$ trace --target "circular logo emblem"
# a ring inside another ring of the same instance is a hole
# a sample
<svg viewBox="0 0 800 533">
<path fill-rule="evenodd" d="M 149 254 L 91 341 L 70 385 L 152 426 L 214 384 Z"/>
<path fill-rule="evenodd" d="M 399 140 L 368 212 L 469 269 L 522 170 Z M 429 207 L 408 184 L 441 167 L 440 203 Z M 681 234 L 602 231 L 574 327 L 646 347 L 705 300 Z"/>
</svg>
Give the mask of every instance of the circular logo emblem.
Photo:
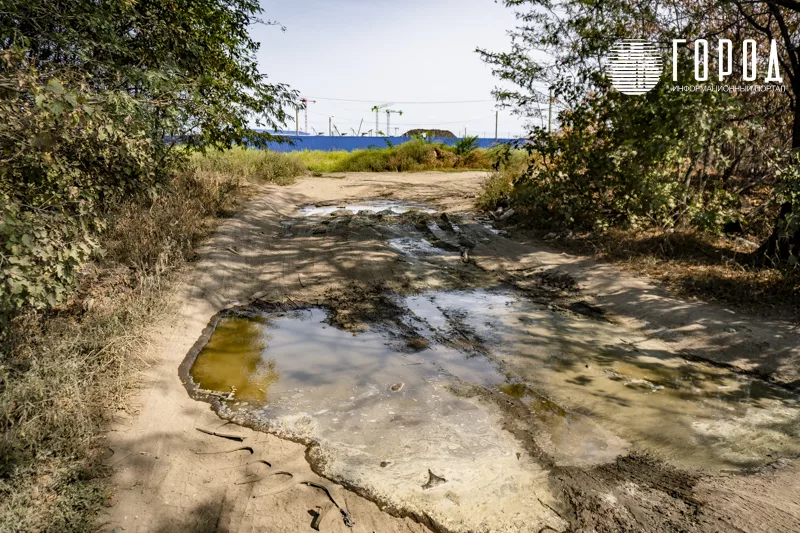
<svg viewBox="0 0 800 533">
<path fill-rule="evenodd" d="M 615 44 L 612 48 L 609 55 L 609 73 L 612 85 L 621 93 L 631 95 L 640 95 L 646 93 L 656 86 L 660 78 L 663 65 L 661 55 L 656 45 L 648 41 L 636 39 L 625 39 Z"/>
</svg>

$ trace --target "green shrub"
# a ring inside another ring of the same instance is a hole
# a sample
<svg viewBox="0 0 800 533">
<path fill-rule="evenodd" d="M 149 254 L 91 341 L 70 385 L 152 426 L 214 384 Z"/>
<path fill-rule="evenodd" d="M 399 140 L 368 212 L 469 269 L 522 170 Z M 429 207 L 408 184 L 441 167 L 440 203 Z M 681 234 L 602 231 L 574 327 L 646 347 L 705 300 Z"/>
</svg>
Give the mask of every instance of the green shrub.
<svg viewBox="0 0 800 533">
<path fill-rule="evenodd" d="M 390 171 L 394 172 L 436 170 L 471 169 L 491 169 L 491 158 L 485 150 L 473 150 L 460 156 L 456 152 L 456 148 L 442 144 L 433 143 L 420 139 L 414 139 L 397 146 L 354 151 L 346 156 L 342 156 L 335 166 L 333 171 L 344 172 L 381 172 Z"/>
<path fill-rule="evenodd" d="M 468 154 L 472 152 L 478 148 L 478 136 L 467 136 L 463 138 L 456 141 L 455 146 L 455 151 L 457 155 L 463 156 Z"/>
<path fill-rule="evenodd" d="M 18 64 L 14 77 L 8 77 L 2 87 L 3 98 L 0 102 L 0 158 L 5 162 L 0 168 L 0 266 L 3 275 L 0 284 L 0 301 L 4 312 L 25 307 L 43 308 L 63 302 L 74 284 L 76 272 L 97 249 L 95 235 L 105 228 L 104 212 L 125 197 L 145 191 L 155 192 L 163 182 L 173 159 L 165 145 L 153 142 L 139 122 L 140 104 L 126 94 L 108 91 L 100 95 L 91 92 L 79 77 L 71 79 L 44 78 L 35 70 Z"/>
</svg>

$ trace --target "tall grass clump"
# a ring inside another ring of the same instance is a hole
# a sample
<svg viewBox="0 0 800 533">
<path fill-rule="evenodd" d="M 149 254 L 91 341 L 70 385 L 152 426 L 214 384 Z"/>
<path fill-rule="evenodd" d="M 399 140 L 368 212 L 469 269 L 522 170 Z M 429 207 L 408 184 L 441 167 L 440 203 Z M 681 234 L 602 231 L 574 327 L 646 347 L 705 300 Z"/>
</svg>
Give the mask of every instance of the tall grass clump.
<svg viewBox="0 0 800 533">
<path fill-rule="evenodd" d="M 343 161 L 350 157 L 350 152 L 342 151 L 302 150 L 304 151 L 287 152 L 286 156 L 296 160 L 311 172 L 324 173 L 339 172 Z"/>
<path fill-rule="evenodd" d="M 307 174 L 308 168 L 300 159 L 287 154 L 266 150 L 260 150 L 241 147 L 236 147 L 229 150 L 222 151 L 218 150 L 192 154 L 190 162 L 193 168 L 199 171 L 217 173 L 227 176 L 233 176 L 256 182 L 264 182 L 282 185 L 288 185 L 294 182 L 297 177 Z"/>
<path fill-rule="evenodd" d="M 296 177 L 310 173 L 361 172 L 392 172 L 442 170 L 490 170 L 497 164 L 499 148 L 477 149 L 475 139 L 467 139 L 465 143 L 455 146 L 427 142 L 421 139 L 415 139 L 396 146 L 374 147 L 350 152 L 336 151 L 307 150 L 283 153 L 247 148 L 236 148 L 226 151 L 212 151 L 205 154 L 196 153 L 191 156 L 192 166 L 200 170 L 281 184 L 290 184 Z M 516 157 L 518 151 L 512 151 Z"/>
</svg>

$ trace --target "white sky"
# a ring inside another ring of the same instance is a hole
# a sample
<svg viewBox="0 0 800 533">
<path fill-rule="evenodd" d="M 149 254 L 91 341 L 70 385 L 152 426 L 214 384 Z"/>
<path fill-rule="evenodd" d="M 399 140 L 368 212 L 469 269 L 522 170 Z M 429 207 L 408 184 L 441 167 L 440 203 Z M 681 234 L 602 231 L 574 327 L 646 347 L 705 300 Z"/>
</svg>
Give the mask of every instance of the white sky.
<svg viewBox="0 0 800 533">
<path fill-rule="evenodd" d="M 260 68 L 274 82 L 287 83 L 304 96 L 315 97 L 316 103 L 309 104 L 308 127 L 327 134 L 329 115 L 342 133 L 357 130 L 363 117 L 362 133 L 375 128 L 375 113 L 370 111 L 373 105 L 394 102 L 393 109 L 402 110 L 403 116 L 391 115 L 392 134 L 419 127 L 448 129 L 459 135 L 467 129 L 467 134 L 494 137 L 495 105 L 490 92 L 499 82 L 474 51 L 476 47 L 499 51 L 509 49 L 510 39 L 505 33 L 516 25 L 513 11 L 491 0 L 302 0 L 269 2 L 262 0 L 263 18 L 278 21 L 288 28 L 285 33 L 276 27 L 257 25 L 251 28 L 252 37 L 261 43 L 258 59 Z M 499 137 L 522 135 L 521 122 L 502 109 L 499 116 Z M 480 102 L 453 104 L 416 104 L 404 102 L 466 101 Z M 380 113 L 380 130 L 386 129 L 386 113 Z M 364 100 L 360 102 L 343 102 L 330 99 Z M 303 114 L 301 110 L 299 128 L 303 130 Z"/>
</svg>

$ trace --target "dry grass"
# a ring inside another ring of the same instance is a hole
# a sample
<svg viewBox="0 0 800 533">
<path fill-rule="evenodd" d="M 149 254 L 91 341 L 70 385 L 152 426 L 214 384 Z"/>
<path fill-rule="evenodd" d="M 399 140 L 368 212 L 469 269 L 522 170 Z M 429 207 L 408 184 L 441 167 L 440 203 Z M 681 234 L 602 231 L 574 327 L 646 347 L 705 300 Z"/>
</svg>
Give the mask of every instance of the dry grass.
<svg viewBox="0 0 800 533">
<path fill-rule="evenodd" d="M 497 151 L 493 149 L 477 149 L 466 154 L 458 155 L 453 147 L 416 140 L 412 140 L 396 146 L 388 147 L 378 147 L 350 152 L 340 151 L 311 151 L 307 150 L 287 153 L 281 155 L 298 163 L 313 173 L 353 172 L 382 172 L 447 170 L 490 170 L 497 159 Z M 524 158 L 524 152 L 515 149 L 512 153 L 512 159 L 519 160 Z"/>
<path fill-rule="evenodd" d="M 79 288 L 69 303 L 47 313 L 27 312 L 15 317 L 11 325 L 8 345 L 1 346 L 0 373 L 0 532 L 82 532 L 94 530 L 94 518 L 107 499 L 100 458 L 102 438 L 111 408 L 124 408 L 148 341 L 148 328 L 160 319 L 177 271 L 192 257 L 196 244 L 214 227 L 216 218 L 232 212 L 240 192 L 241 174 L 226 175 L 204 162 L 178 175 L 158 197 L 128 201 L 107 217 L 108 229 L 101 237 L 105 253 L 83 270 Z"/>
<path fill-rule="evenodd" d="M 258 182 L 264 182 L 282 185 L 291 185 L 298 177 L 308 174 L 308 167 L 297 158 L 287 154 L 264 150 L 260 150 L 237 147 L 226 151 L 211 151 L 205 154 L 192 154 L 190 162 L 193 169 L 205 174 L 216 174 Z"/>
<path fill-rule="evenodd" d="M 388 147 L 378 147 L 350 152 L 342 151 L 301 151 L 282 153 L 254 149 L 238 148 L 224 152 L 210 152 L 204 155 L 193 155 L 191 161 L 193 167 L 204 172 L 216 172 L 245 179 L 266 181 L 283 185 L 290 184 L 298 177 L 310 173 L 427 171 L 432 170 L 490 170 L 496 161 L 498 153 L 496 149 L 478 149 L 459 156 L 453 147 L 413 140 L 396 146 Z M 524 152 L 514 149 L 510 154 L 515 168 L 526 159 Z"/>
<path fill-rule="evenodd" d="M 790 320 L 800 320 L 800 269 L 788 267 L 784 269 L 755 267 L 747 265 L 747 257 L 754 247 L 734 238 L 713 236 L 691 229 L 669 231 L 665 230 L 634 231 L 612 230 L 601 233 L 573 234 L 567 233 L 546 241 L 557 249 L 590 256 L 597 259 L 622 264 L 626 270 L 658 280 L 678 296 L 717 302 L 748 313 Z M 533 236 L 542 238 L 548 231 L 532 231 Z"/>
<path fill-rule="evenodd" d="M 358 150 L 351 152 L 333 167 L 333 171 L 340 172 L 406 172 L 438 170 L 472 170 L 490 169 L 493 162 L 488 150 L 478 149 L 464 155 L 457 155 L 452 147 L 441 144 L 433 144 L 418 140 L 412 140 L 396 146 L 363 150 Z"/>
<path fill-rule="evenodd" d="M 513 182 L 514 174 L 509 172 L 494 172 L 487 180 L 476 201 L 476 206 L 480 209 L 488 211 L 493 211 L 502 201 L 510 196 L 513 190 Z"/>
<path fill-rule="evenodd" d="M 545 241 L 556 249 L 622 265 L 629 271 L 655 279 L 679 296 L 717 302 L 747 312 L 777 318 L 800 320 L 800 267 L 762 268 L 749 265 L 748 256 L 756 247 L 737 237 L 717 236 L 691 228 L 675 229 L 626 230 L 613 228 L 602 232 L 574 233 L 567 230 Z M 500 205 L 507 205 L 513 195 L 513 180 L 524 173 L 529 162 L 521 152 L 512 155 L 505 167 L 490 176 L 476 201 L 477 208 L 491 212 Z M 521 223 L 516 233 L 541 240 L 550 235 L 556 235 L 548 225 L 526 220 L 518 214 L 515 222 Z M 749 223 L 750 238 L 759 241 L 769 234 L 772 227 L 761 219 Z M 766 191 L 751 191 L 745 203 L 749 205 L 760 205 L 768 195 Z"/>
<path fill-rule="evenodd" d="M 511 197 L 513 190 L 513 184 L 515 179 L 524 174 L 529 164 L 530 158 L 526 152 L 522 150 L 514 150 L 509 153 L 509 159 L 504 161 L 498 170 L 494 171 L 486 182 L 477 199 L 476 204 L 478 208 L 490 211 L 496 209 L 498 205 L 505 202 Z"/>
</svg>

